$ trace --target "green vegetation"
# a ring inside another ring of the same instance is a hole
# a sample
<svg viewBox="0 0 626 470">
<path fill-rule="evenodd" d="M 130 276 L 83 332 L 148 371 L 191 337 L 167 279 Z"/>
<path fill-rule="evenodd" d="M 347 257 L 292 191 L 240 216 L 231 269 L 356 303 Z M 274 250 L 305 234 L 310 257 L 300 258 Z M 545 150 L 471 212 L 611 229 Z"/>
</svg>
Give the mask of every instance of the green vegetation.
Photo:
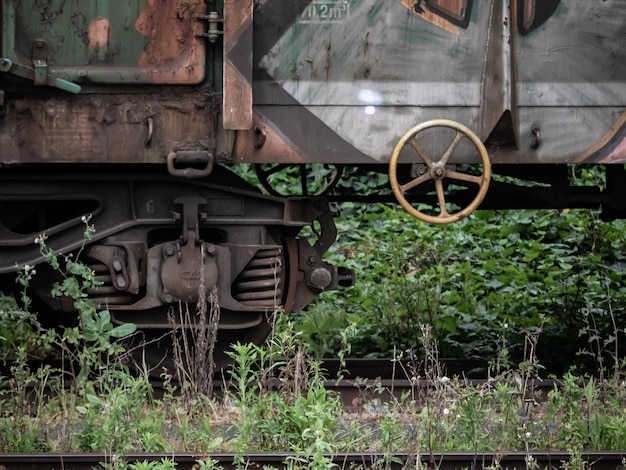
<svg viewBox="0 0 626 470">
<path fill-rule="evenodd" d="M 574 367 L 579 372 L 597 373 L 601 377 L 620 372 L 624 355 L 624 325 L 626 321 L 626 224 L 623 220 L 601 223 L 598 212 L 588 210 L 478 211 L 460 222 L 444 226 L 434 226 L 416 221 L 399 207 L 376 204 L 365 207 L 348 203 L 341 205 L 337 221 L 339 239 L 329 257 L 332 263 L 355 269 L 358 282 L 353 288 L 324 294 L 306 311 L 294 317 L 295 328 L 304 332 L 315 357 L 336 357 L 344 348 L 347 333 L 353 357 L 392 357 L 395 351 L 424 355 L 417 347 L 421 324 L 430 325 L 443 357 L 472 357 L 487 361 L 496 357 L 507 360 L 505 366 L 517 364 L 522 356 L 528 334 L 541 331 L 536 347 L 540 363 L 560 375 Z"/>
<path fill-rule="evenodd" d="M 147 374 L 128 370 L 124 342 L 134 331 L 134 325 L 113 326 L 108 312 L 89 302 L 85 292 L 97 283 L 92 273 L 77 257 L 61 256 L 48 249 L 43 235 L 37 243 L 59 279 L 50 295 L 72 299 L 77 315 L 75 326 L 44 330 L 33 311 L 27 288 L 37 272 L 30 266 L 19 267 L 20 296 L 0 296 L 0 342 L 10 373 L 1 379 L 0 452 L 105 452 L 113 457 L 103 467 L 119 469 L 174 469 L 173 460 L 126 463 L 123 456 L 132 452 L 236 452 L 241 469 L 249 466 L 245 455 L 254 452 L 292 451 L 287 468 L 332 469 L 332 457 L 341 452 L 376 452 L 381 458 L 371 468 L 386 468 L 396 450 L 426 455 L 441 451 L 506 452 L 567 451 L 572 456 L 561 468 L 584 468 L 581 458 L 583 451 L 624 449 L 626 445 L 626 390 L 624 382 L 625 222 L 601 223 L 593 211 L 558 211 L 478 212 L 455 226 L 435 227 L 419 223 L 393 207 L 376 204 L 365 207 L 343 204 L 338 222 L 340 238 L 329 257 L 358 271 L 359 281 L 355 287 L 323 295 L 307 312 L 291 316 L 279 315 L 274 333 L 265 346 L 233 344 L 228 393 L 220 398 L 198 392 L 202 371 L 164 371 L 165 394 L 154 397 Z M 416 385 L 402 397 L 382 403 L 383 385 L 354 379 L 360 394 L 349 411 L 343 409 L 337 396 L 323 387 L 327 376 L 313 357 L 384 356 Z M 489 381 L 474 386 L 462 377 L 448 377 L 439 358 L 445 356 L 482 358 Z M 28 360 L 58 350 L 68 365 L 30 370 Z M 552 391 L 539 395 L 534 384 L 547 375 L 546 366 L 559 374 Z M 206 457 L 195 464 L 198 469 L 220 469 L 218 462 Z M 86 240 L 94 231 L 86 219 Z"/>
<path fill-rule="evenodd" d="M 300 333 L 283 317 L 280 332 L 265 346 L 236 344 L 232 351 L 231 388 L 223 399 L 204 397 L 190 403 L 178 387 L 170 383 L 162 397 L 153 398 L 146 375 L 116 373 L 97 378 L 103 393 L 89 392 L 82 396 L 51 386 L 44 401 L 39 394 L 49 382 L 31 375 L 35 407 L 23 407 L 21 380 L 6 379 L 2 416 L 0 420 L 0 444 L 2 452 L 71 451 L 104 452 L 112 458 L 104 468 L 157 469 L 175 467 L 171 460 L 124 463 L 124 455 L 133 452 L 228 452 L 236 453 L 241 468 L 247 468 L 249 453 L 287 451 L 294 453 L 287 462 L 289 468 L 327 469 L 333 467 L 332 458 L 340 452 L 370 452 L 380 456 L 371 468 L 385 468 L 398 450 L 427 455 L 442 451 L 491 452 L 502 455 L 512 451 L 526 452 L 530 456 L 537 451 L 568 451 L 571 457 L 561 468 L 583 468 L 580 460 L 583 452 L 590 450 L 621 450 L 626 442 L 626 391 L 620 381 L 578 377 L 568 372 L 547 394 L 540 394 L 534 387 L 541 370 L 531 348 L 527 349 L 528 356 L 519 367 L 504 370 L 481 385 L 472 385 L 462 378 L 444 376 L 430 327 L 423 325 L 418 341 L 426 353 L 425 359 L 407 366 L 397 358 L 390 360 L 390 366 L 409 376 L 416 386 L 399 398 L 382 403 L 380 393 L 389 392 L 380 384 L 354 380 L 360 394 L 349 411 L 343 409 L 336 395 L 324 388 L 324 375 L 319 363 L 308 355 Z M 201 468 L 220 468 L 211 458 L 197 462 Z M 25 373 L 25 368 L 16 367 L 14 373 Z M 418 387 L 419 381 L 426 381 L 428 387 Z M 67 406 L 72 400 L 76 408 Z"/>
</svg>

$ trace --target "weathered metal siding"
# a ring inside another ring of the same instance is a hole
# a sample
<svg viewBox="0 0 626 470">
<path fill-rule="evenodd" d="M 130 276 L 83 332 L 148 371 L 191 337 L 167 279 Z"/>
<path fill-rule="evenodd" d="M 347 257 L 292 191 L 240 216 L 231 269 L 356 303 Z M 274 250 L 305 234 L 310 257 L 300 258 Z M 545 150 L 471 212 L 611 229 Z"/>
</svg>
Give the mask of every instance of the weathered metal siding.
<svg viewBox="0 0 626 470">
<path fill-rule="evenodd" d="M 487 141 L 494 127 L 503 126 L 502 116 L 512 128 L 502 146 L 502 134 L 490 142 L 492 162 L 559 163 L 585 160 L 604 161 L 626 161 L 625 143 L 626 79 L 626 3 L 620 0 L 593 2 L 582 0 L 533 2 L 528 0 L 450 1 L 421 1 L 421 12 L 415 11 L 414 0 L 311 1 L 267 0 L 259 5 L 254 18 L 255 52 L 254 98 L 257 124 L 267 133 L 268 151 L 251 149 L 252 138 L 237 148 L 241 159 L 267 160 L 271 153 L 287 161 L 386 161 L 399 137 L 416 123 L 435 118 L 453 119 L 470 127 Z M 464 4 L 467 23 L 448 21 L 433 6 L 452 9 Z M 541 144 L 536 147 L 533 126 L 541 129 Z M 285 143 L 279 151 L 279 140 Z"/>
<path fill-rule="evenodd" d="M 35 95 L 16 100 L 9 100 L 6 106 L 6 115 L 0 119 L 0 161 L 5 164 L 30 162 L 131 163 L 165 163 L 169 151 L 178 143 L 186 141 L 196 141 L 210 149 L 215 145 L 210 130 L 214 128 L 214 107 L 204 93 L 173 93 L 163 96 L 152 94 L 94 94 L 74 96 L 63 95 L 43 100 Z"/>
<path fill-rule="evenodd" d="M 31 67 L 37 47 L 45 46 L 44 62 L 48 73 L 75 83 L 92 83 L 135 84 L 148 83 L 171 84 L 196 84 L 202 81 L 205 71 L 205 41 L 197 36 L 204 26 L 193 17 L 204 14 L 204 0 L 130 0 L 126 2 L 111 0 L 52 0 L 44 3 L 39 0 L 3 0 L 2 56 L 17 65 Z"/>
<path fill-rule="evenodd" d="M 474 130 L 488 146 L 492 163 L 626 162 L 626 3 L 621 0 L 591 1 L 471 0 L 240 0 L 216 3 L 216 15 L 225 14 L 222 37 L 213 44 L 198 36 L 209 26 L 196 18 L 210 13 L 203 0 L 49 0 L 1 0 L 3 24 L 0 88 L 4 90 L 4 116 L 0 120 L 3 162 L 47 161 L 162 162 L 177 141 L 208 142 L 217 159 L 238 162 L 296 162 L 387 163 L 397 140 L 416 123 L 439 118 L 455 120 Z M 223 87 L 220 75 L 223 67 L 226 77 Z M 51 86 L 66 90 L 53 93 Z"/>
<path fill-rule="evenodd" d="M 203 85 L 206 75 L 206 44 L 199 35 L 207 25 L 195 18 L 205 13 L 204 0 L 131 0 L 123 2 L 108 0 L 2 0 L 2 42 L 0 66 L 0 87 L 5 90 L 0 121 L 1 163 L 57 162 L 165 163 L 168 154 L 179 142 L 195 142 L 198 147 L 215 148 L 215 125 L 219 99 L 205 90 L 191 85 Z"/>
</svg>

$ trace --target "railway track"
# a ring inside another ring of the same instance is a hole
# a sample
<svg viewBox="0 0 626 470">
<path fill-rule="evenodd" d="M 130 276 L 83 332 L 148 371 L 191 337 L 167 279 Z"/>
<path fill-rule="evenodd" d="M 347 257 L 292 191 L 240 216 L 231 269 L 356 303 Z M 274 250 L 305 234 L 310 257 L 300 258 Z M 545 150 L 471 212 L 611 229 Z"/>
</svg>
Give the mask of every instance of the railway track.
<svg viewBox="0 0 626 470">
<path fill-rule="evenodd" d="M 564 452 L 503 452 L 499 453 L 479 452 L 426 452 L 422 448 L 422 452 L 384 453 L 358 452 L 342 453 L 326 457 L 337 469 L 435 469 L 442 470 L 485 469 L 501 470 L 572 469 L 624 470 L 626 462 L 626 449 L 620 452 L 586 452 L 575 454 Z M 204 454 L 195 453 L 129 453 L 122 456 L 103 453 L 0 454 L 0 470 L 46 470 L 50 469 L 77 470 L 98 468 L 113 469 L 129 468 L 123 464 L 139 463 L 134 469 L 149 469 L 172 468 L 172 462 L 180 469 L 206 470 L 213 469 L 271 469 L 294 468 L 292 464 L 296 463 L 295 468 L 308 468 L 308 456 L 285 453 L 258 453 L 242 455 L 231 453 L 210 453 Z M 340 395 L 346 407 L 354 406 L 354 398 L 375 398 L 381 402 L 402 396 L 408 390 L 414 390 L 418 397 L 434 386 L 432 380 L 410 378 L 406 364 L 399 367 L 388 360 L 360 360 L 350 360 L 342 369 L 342 380 L 328 380 L 325 388 L 334 390 Z M 447 363 L 446 373 L 469 385 L 490 387 L 490 383 L 484 379 L 467 377 L 473 364 L 462 361 L 451 361 Z M 537 381 L 529 388 L 534 394 L 553 389 L 555 381 Z M 329 377 L 336 376 L 340 365 L 335 361 L 326 361 L 324 365 Z M 214 391 L 218 393 L 224 393 L 227 381 L 216 381 Z M 377 417 L 369 421 L 369 427 L 377 427 Z M 168 463 L 162 467 L 157 466 L 164 459 Z M 157 391 L 159 383 L 153 385 Z M 149 466 L 153 462 L 157 465 Z"/>
<path fill-rule="evenodd" d="M 374 398 L 384 403 L 411 393 L 418 395 L 428 390 L 432 385 L 432 378 L 426 379 L 423 370 L 408 361 L 393 361 L 389 359 L 348 359 L 344 362 L 327 358 L 319 361 L 326 377 L 325 388 L 337 393 L 347 408 L 353 405 L 355 399 Z M 488 385 L 488 380 L 483 377 L 485 365 L 475 360 L 457 359 L 448 359 L 441 362 L 441 368 L 445 373 L 445 377 L 455 377 L 466 385 L 474 387 Z M 215 397 L 220 398 L 228 391 L 231 385 L 227 374 L 215 378 L 212 389 Z M 554 388 L 555 380 L 550 379 L 534 380 L 531 389 L 536 394 L 545 394 Z M 156 398 L 160 397 L 165 392 L 163 380 L 152 379 L 151 384 Z M 43 363 L 32 363 L 29 369 L 34 370 Z M 413 376 L 412 371 L 417 372 Z M 70 385 L 69 380 L 66 385 Z"/>
<path fill-rule="evenodd" d="M 338 454 L 328 458 L 339 469 L 435 469 L 442 470 L 485 469 L 517 470 L 542 469 L 566 469 L 623 470 L 626 456 L 625 452 L 589 452 L 573 456 L 566 452 L 538 453 L 513 452 L 504 454 L 490 453 L 464 453 L 456 452 L 425 454 L 412 452 L 383 454 L 377 453 L 360 453 Z M 173 461 L 178 470 L 203 468 L 198 462 L 211 460 L 211 468 L 228 470 L 235 469 L 288 468 L 287 462 L 299 462 L 302 468 L 306 468 L 307 458 L 289 453 L 240 455 L 228 453 L 215 453 L 203 455 L 188 453 L 158 454 L 128 454 L 121 459 L 127 463 Z M 119 468 L 120 457 L 99 453 L 87 454 L 0 454 L 0 467 L 4 470 L 49 470 L 53 469 L 86 470 L 101 468 Z M 573 457 L 584 466 L 579 469 L 570 465 Z"/>
<path fill-rule="evenodd" d="M 415 396 L 424 395 L 433 384 L 433 378 L 426 378 L 424 371 L 419 369 L 419 365 L 412 364 L 408 361 L 393 361 L 389 359 L 348 359 L 342 364 L 338 359 L 327 359 L 320 360 L 321 367 L 328 379 L 325 383 L 325 389 L 335 391 L 340 397 L 345 407 L 349 408 L 355 403 L 354 399 L 370 399 L 375 398 L 381 402 L 386 402 L 413 394 Z M 489 380 L 484 377 L 485 365 L 476 360 L 458 359 L 448 359 L 441 362 L 441 370 L 445 372 L 444 377 L 456 378 L 465 385 L 473 387 L 489 386 Z M 556 380 L 550 379 L 533 380 L 528 386 L 536 396 L 542 396 L 554 388 Z M 219 398 L 229 387 L 229 380 L 224 378 L 214 380 L 213 393 Z M 158 394 L 159 382 L 155 382 L 154 387 Z"/>
</svg>

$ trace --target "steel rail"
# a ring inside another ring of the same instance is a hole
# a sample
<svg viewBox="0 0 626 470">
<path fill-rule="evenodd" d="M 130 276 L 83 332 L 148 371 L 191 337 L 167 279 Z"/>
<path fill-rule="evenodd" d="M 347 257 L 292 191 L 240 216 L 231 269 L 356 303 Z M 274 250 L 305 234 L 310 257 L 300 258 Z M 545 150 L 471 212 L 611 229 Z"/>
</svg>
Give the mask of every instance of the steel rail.
<svg viewBox="0 0 626 470">
<path fill-rule="evenodd" d="M 325 388 L 338 394 L 347 409 L 354 405 L 354 399 L 364 399 L 374 397 L 383 402 L 401 398 L 407 394 L 417 397 L 424 396 L 435 386 L 433 382 L 437 377 L 427 379 L 424 371 L 417 361 L 394 361 L 390 359 L 348 359 L 343 363 L 336 359 L 321 359 L 320 366 L 326 379 L 324 384 Z M 473 387 L 490 387 L 490 381 L 483 378 L 477 378 L 476 370 L 481 370 L 482 364 L 475 360 L 449 359 L 441 362 L 441 373 L 448 377 L 456 378 L 461 384 Z M 535 379 L 529 385 L 529 391 L 541 395 L 546 394 L 558 384 L 558 380 L 548 379 Z M 212 389 L 214 398 L 219 398 L 229 391 L 230 379 L 227 372 L 223 376 L 215 377 Z M 159 398 L 164 392 L 162 380 L 152 379 L 150 381 L 155 397 Z M 39 387 L 34 381 L 32 384 L 26 384 L 26 388 Z M 32 363 L 31 370 L 35 370 L 38 366 Z M 281 382 L 276 379 L 277 390 Z M 66 385 L 70 385 L 69 380 Z"/>
<path fill-rule="evenodd" d="M 584 461 L 584 469 L 607 470 L 623 470 L 626 457 L 626 450 L 621 452 L 585 452 L 573 455 L 566 452 L 521 452 L 497 453 L 481 452 L 471 453 L 463 452 L 429 453 L 408 452 L 384 454 L 367 452 L 338 454 L 327 458 L 340 469 L 367 469 L 374 468 L 397 469 L 425 469 L 452 470 L 498 468 L 504 470 L 575 468 L 567 465 L 573 458 L 579 465 Z M 94 468 L 114 467 L 121 462 L 131 463 L 140 462 L 158 462 L 165 459 L 175 462 L 177 470 L 197 469 L 198 461 L 212 459 L 215 468 L 221 467 L 225 470 L 240 468 L 257 468 L 272 467 L 278 469 L 286 468 L 289 461 L 299 463 L 304 469 L 310 460 L 307 456 L 290 453 L 256 453 L 252 454 L 208 453 L 203 455 L 196 453 L 170 453 L 130 454 L 120 456 L 102 453 L 78 453 L 74 454 L 0 454 L 0 467 L 4 470 L 90 470 Z"/>
</svg>

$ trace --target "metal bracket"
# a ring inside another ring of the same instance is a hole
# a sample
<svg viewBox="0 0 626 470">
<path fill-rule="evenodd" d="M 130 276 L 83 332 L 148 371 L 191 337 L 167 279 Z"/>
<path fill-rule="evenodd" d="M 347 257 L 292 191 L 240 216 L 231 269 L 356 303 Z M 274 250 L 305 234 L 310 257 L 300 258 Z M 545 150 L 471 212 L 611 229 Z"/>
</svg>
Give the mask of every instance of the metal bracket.
<svg viewBox="0 0 626 470">
<path fill-rule="evenodd" d="M 223 67 L 224 84 L 223 93 L 223 127 L 227 130 L 250 130 L 253 126 L 253 90 L 252 86 L 253 78 L 253 49 L 251 29 L 253 25 L 254 0 L 229 0 L 224 3 L 224 29 L 223 52 L 224 56 Z"/>
<path fill-rule="evenodd" d="M 422 176 L 430 170 L 427 164 L 420 163 L 412 163 L 410 173 L 411 178 L 416 178 Z M 444 167 L 446 171 L 457 171 L 457 164 L 446 164 Z"/>
<path fill-rule="evenodd" d="M 0 72 L 8 72 L 11 70 L 12 66 L 13 65 L 11 60 L 7 58 L 0 58 Z"/>
<path fill-rule="evenodd" d="M 199 226 L 200 220 L 205 220 L 207 214 L 200 212 L 200 207 L 207 204 L 207 200 L 200 197 L 182 196 L 175 199 L 173 203 L 183 206 L 183 212 L 182 216 L 183 228 L 181 239 L 183 245 L 187 244 L 191 238 L 192 245 L 201 243 L 199 231 Z M 179 221 L 180 218 L 180 213 L 174 213 L 174 218 Z"/>
<path fill-rule="evenodd" d="M 48 70 L 47 65 L 47 44 L 41 39 L 36 39 L 33 48 L 32 59 L 34 74 L 33 80 L 35 85 L 40 86 L 47 85 Z"/>
<path fill-rule="evenodd" d="M 194 20 L 208 21 L 208 32 L 198 33 L 197 32 L 196 36 L 201 37 L 206 37 L 210 43 L 216 43 L 219 36 L 224 34 L 222 30 L 221 32 L 218 27 L 219 23 L 224 23 L 224 19 L 220 17 L 219 13 L 215 12 L 211 12 L 207 15 L 194 15 Z"/>
<path fill-rule="evenodd" d="M 217 249 L 213 244 L 203 242 L 200 238 L 200 222 L 206 219 L 206 214 L 200 211 L 200 207 L 207 204 L 207 200 L 201 197 L 189 196 L 180 196 L 173 201 L 177 205 L 182 205 L 182 215 L 178 212 L 173 213 L 175 220 L 182 220 L 182 234 L 179 240 L 172 243 L 166 243 L 162 245 L 162 261 L 160 275 L 163 288 L 160 297 L 163 302 L 168 303 L 178 300 L 185 302 L 198 302 L 202 286 L 210 288 L 216 285 L 218 277 L 218 268 L 216 263 Z"/>
<path fill-rule="evenodd" d="M 51 86 L 75 94 L 80 93 L 81 87 L 77 84 L 48 73 L 47 56 L 47 49 L 45 41 L 38 39 L 34 42 L 32 58 L 32 66 L 25 65 L 14 62 L 10 59 L 5 57 L 0 57 L 0 72 L 9 73 L 24 78 L 33 80 L 34 85 L 39 86 Z"/>
</svg>

